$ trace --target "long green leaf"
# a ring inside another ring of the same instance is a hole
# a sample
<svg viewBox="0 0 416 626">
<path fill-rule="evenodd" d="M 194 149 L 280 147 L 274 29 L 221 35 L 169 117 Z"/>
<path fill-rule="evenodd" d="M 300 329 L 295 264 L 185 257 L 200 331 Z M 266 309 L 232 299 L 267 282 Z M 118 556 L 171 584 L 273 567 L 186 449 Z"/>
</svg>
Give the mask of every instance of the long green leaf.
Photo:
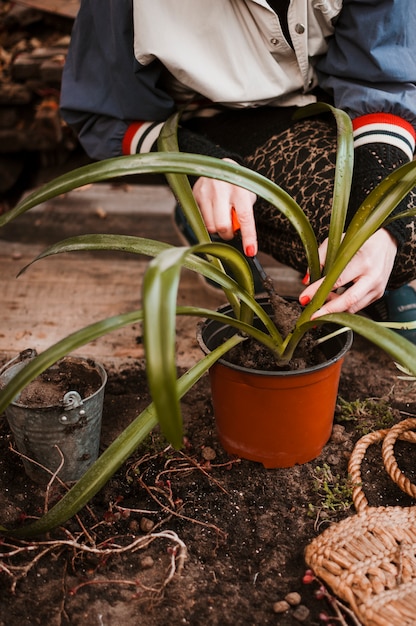
<svg viewBox="0 0 416 626">
<path fill-rule="evenodd" d="M 299 326 L 324 304 L 335 282 L 347 265 L 365 242 L 383 225 L 390 214 L 401 200 L 416 186 L 416 160 L 398 168 L 381 182 L 367 197 L 358 210 L 352 220 L 339 247 L 336 259 L 330 268 L 324 280 L 315 294 L 311 302 L 303 311 L 298 321 Z"/>
<path fill-rule="evenodd" d="M 355 214 L 346 233 L 342 243 L 340 253 L 344 254 L 346 248 L 353 244 L 352 249 L 357 251 L 361 246 L 378 228 L 384 224 L 389 217 L 391 213 L 399 203 L 416 185 L 416 161 L 412 161 L 396 169 L 383 180 L 376 187 L 366 198 Z"/>
<path fill-rule="evenodd" d="M 64 356 L 96 339 L 113 331 L 142 320 L 142 311 L 139 310 L 115 316 L 96 322 L 81 329 L 71 334 L 59 341 L 27 363 L 10 381 L 9 383 L 0 390 L 0 412 L 1 414 L 14 398 L 22 389 L 50 366 Z"/>
<path fill-rule="evenodd" d="M 339 246 L 342 240 L 350 195 L 353 171 L 354 151 L 352 125 L 350 117 L 344 112 L 334 108 L 332 111 L 337 123 L 337 151 L 336 166 L 334 178 L 334 190 L 330 224 L 328 239 L 328 246 L 324 270 L 325 275 L 337 258 Z"/>
<path fill-rule="evenodd" d="M 85 234 L 67 238 L 53 244 L 41 252 L 31 261 L 19 271 L 18 276 L 22 275 L 33 263 L 51 256 L 64 253 L 94 251 L 115 251 L 149 256 L 153 257 L 165 250 L 173 247 L 172 245 L 155 240 L 128 235 L 102 234 Z"/>
<path fill-rule="evenodd" d="M 319 318 L 320 323 L 327 322 L 333 322 L 341 326 L 345 326 L 351 328 L 355 332 L 363 336 L 388 354 L 396 361 L 408 369 L 414 375 L 416 375 L 416 345 L 411 342 L 394 331 L 385 327 L 379 323 L 360 315 L 345 313 L 333 313 Z"/>
<path fill-rule="evenodd" d="M 224 242 L 211 242 L 207 244 L 201 244 L 202 248 L 192 248 L 211 254 L 216 254 L 234 268 L 234 272 L 239 275 L 243 273 L 240 279 L 246 288 L 240 286 L 226 274 L 214 267 L 208 262 L 190 251 L 184 258 L 183 266 L 206 277 L 215 282 L 226 290 L 232 290 L 241 301 L 248 306 L 263 323 L 279 346 L 279 341 L 277 329 L 262 307 L 252 297 L 251 273 L 248 268 L 246 273 L 242 268 L 246 266 L 246 261 L 238 251 Z M 154 257 L 166 250 L 173 249 L 172 245 L 149 239 L 125 235 L 101 234 L 90 234 L 71 237 L 52 245 L 43 251 L 30 263 L 20 270 L 19 275 L 35 262 L 56 254 L 79 251 L 119 251 Z"/>
<path fill-rule="evenodd" d="M 173 174 L 167 173 L 166 178 L 190 225 L 197 239 L 200 243 L 212 241 L 207 230 L 198 206 L 193 195 L 191 187 L 188 178 L 185 174 Z M 177 112 L 172 115 L 164 124 L 158 139 L 158 149 L 162 152 L 179 152 L 177 133 L 178 125 L 181 113 Z"/>
<path fill-rule="evenodd" d="M 177 315 L 192 316 L 202 318 L 208 318 L 219 322 L 224 325 L 230 326 L 237 329 L 242 336 L 250 336 L 254 338 L 260 343 L 267 347 L 272 352 L 276 352 L 280 356 L 283 349 L 284 343 L 281 338 L 277 335 L 272 338 L 270 333 L 262 331 L 252 324 L 248 324 L 236 318 L 234 318 L 215 310 L 200 307 L 186 306 L 179 306 L 176 311 Z M 315 320 L 309 324 L 311 328 L 317 325 Z M 260 306 L 260 310 L 264 313 L 264 309 Z"/>
<path fill-rule="evenodd" d="M 201 243 L 209 243 L 211 239 L 206 227 L 187 176 L 184 174 L 176 174 L 166 173 L 165 176 L 171 189 L 185 216 L 197 240 Z M 162 152 L 179 152 L 178 139 L 178 125 L 181 113 L 177 112 L 172 115 L 164 124 L 158 139 L 158 149 Z M 237 316 L 239 309 L 239 303 L 237 298 L 233 291 L 225 289 L 225 294 L 235 313 Z M 213 265 L 222 271 L 225 271 L 223 266 L 220 260 L 212 257 L 211 261 Z"/>
<path fill-rule="evenodd" d="M 85 166 L 57 178 L 31 194 L 12 210 L 0 216 L 0 227 L 33 207 L 54 197 L 86 184 L 102 181 L 111 178 L 143 173 L 174 173 L 215 178 L 250 190 L 275 206 L 288 218 L 298 233 L 304 245 L 309 267 L 319 275 L 319 259 L 317 253 L 316 237 L 307 218 L 300 207 L 284 190 L 260 174 L 242 166 L 211 157 L 185 153 L 147 153 L 119 157 L 102 161 Z"/>
<path fill-rule="evenodd" d="M 164 435 L 173 446 L 179 448 L 182 442 L 182 416 L 176 390 L 176 367 L 175 350 L 176 338 L 175 325 L 178 287 L 181 270 L 189 254 L 209 252 L 219 257 L 224 254 L 233 261 L 232 268 L 244 287 L 251 290 L 250 296 L 254 295 L 250 272 L 245 260 L 238 251 L 227 245 L 209 243 L 186 248 L 172 248 L 164 251 L 151 261 L 144 277 L 142 295 L 144 318 L 144 340 L 146 360 L 146 369 L 151 395 L 154 400 L 160 424 Z M 253 321 L 253 314 L 249 307 L 242 307 L 240 319 L 249 324 Z M 278 345 L 282 344 L 280 336 L 273 327 Z"/>
<path fill-rule="evenodd" d="M 174 447 L 178 449 L 182 444 L 182 417 L 176 387 L 176 336 L 175 327 L 177 294 L 183 258 L 186 254 L 187 248 L 173 248 L 159 255 L 150 263 L 144 276 L 142 294 L 144 321 L 143 333 L 146 362 L 146 370 L 149 386 L 163 434 Z"/>
<path fill-rule="evenodd" d="M 106 483 L 128 458 L 151 431 L 157 423 L 156 414 L 154 404 L 150 404 L 117 438 L 87 471 L 84 475 L 47 514 L 35 522 L 25 527 L 17 529 L 9 529 L 1 526 L 0 531 L 4 534 L 8 534 L 18 537 L 31 537 L 48 532 L 65 522 L 80 511 L 88 502 Z M 210 353 L 189 370 L 177 381 L 178 389 L 178 394 L 181 398 L 221 356 L 242 340 L 240 336 L 236 335 Z"/>
<path fill-rule="evenodd" d="M 313 115 L 329 112 L 334 116 L 337 127 L 337 151 L 334 178 L 334 188 L 326 258 L 324 271 L 324 275 L 332 265 L 337 257 L 338 249 L 342 239 L 350 195 L 353 170 L 354 154 L 353 135 L 351 119 L 345 112 L 326 103 L 319 102 L 300 108 L 294 115 L 294 119 L 299 119 Z"/>
</svg>

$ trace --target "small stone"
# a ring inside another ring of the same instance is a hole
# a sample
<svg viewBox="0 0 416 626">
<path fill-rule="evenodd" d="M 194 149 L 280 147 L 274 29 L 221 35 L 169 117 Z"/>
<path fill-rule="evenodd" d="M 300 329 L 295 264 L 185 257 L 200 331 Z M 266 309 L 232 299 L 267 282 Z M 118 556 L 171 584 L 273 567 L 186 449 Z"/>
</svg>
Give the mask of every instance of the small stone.
<svg viewBox="0 0 416 626">
<path fill-rule="evenodd" d="M 101 207 L 97 207 L 95 210 L 96 215 L 101 219 L 105 219 L 107 216 L 107 211 Z"/>
<path fill-rule="evenodd" d="M 339 424 L 334 424 L 331 436 L 331 441 L 335 443 L 342 443 L 346 441 L 347 441 L 348 437 L 345 433 L 345 427 Z"/>
<path fill-rule="evenodd" d="M 290 607 L 289 603 L 285 600 L 280 600 L 282 601 L 275 602 L 273 605 L 273 609 L 274 613 L 279 614 L 283 613 L 289 610 L 291 608 Z"/>
<path fill-rule="evenodd" d="M 211 461 L 215 459 L 216 457 L 216 453 L 214 449 L 208 446 L 204 446 L 202 449 L 201 453 L 204 460 Z"/>
<path fill-rule="evenodd" d="M 138 531 L 140 527 L 138 521 L 136 520 L 131 520 L 129 523 L 129 530 L 134 534 L 136 534 Z"/>
<path fill-rule="evenodd" d="M 49 572 L 48 568 L 44 567 L 38 569 L 38 574 L 41 576 L 45 577 L 47 576 Z"/>
<path fill-rule="evenodd" d="M 328 464 L 334 466 L 338 465 L 340 461 L 340 455 L 333 454 L 329 454 L 331 455 L 328 455 L 327 460 Z"/>
<path fill-rule="evenodd" d="M 140 520 L 140 529 L 141 531 L 146 533 L 151 531 L 154 527 L 154 522 L 146 517 L 142 517 Z"/>
<path fill-rule="evenodd" d="M 150 556 L 146 556 L 141 559 L 140 564 L 142 569 L 151 569 L 154 565 L 154 561 L 152 557 Z"/>
<path fill-rule="evenodd" d="M 308 619 L 310 614 L 310 610 L 304 605 L 300 605 L 294 610 L 293 615 L 294 619 L 295 619 L 300 622 L 304 622 Z"/>
<path fill-rule="evenodd" d="M 285 597 L 286 602 L 287 602 L 292 606 L 296 606 L 300 604 L 301 602 L 301 595 L 297 592 L 289 592 Z"/>
</svg>

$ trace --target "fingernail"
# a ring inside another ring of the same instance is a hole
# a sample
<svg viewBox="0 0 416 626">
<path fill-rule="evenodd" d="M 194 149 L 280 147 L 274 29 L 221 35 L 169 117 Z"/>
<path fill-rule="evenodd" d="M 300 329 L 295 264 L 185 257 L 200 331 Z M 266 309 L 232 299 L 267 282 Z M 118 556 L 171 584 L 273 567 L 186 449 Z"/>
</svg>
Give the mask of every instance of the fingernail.
<svg viewBox="0 0 416 626">
<path fill-rule="evenodd" d="M 306 285 L 309 283 L 310 279 L 310 275 L 309 271 L 307 271 L 303 279 L 302 278 L 302 282 L 305 286 Z"/>
<path fill-rule="evenodd" d="M 239 231 L 241 227 L 234 207 L 232 207 L 231 213 L 232 225 L 233 233 L 235 234 Z"/>
<path fill-rule="evenodd" d="M 255 256 L 255 249 L 254 245 L 248 245 L 245 249 L 245 253 L 247 257 L 251 257 Z"/>
<path fill-rule="evenodd" d="M 311 299 L 309 296 L 305 295 L 299 298 L 299 301 L 302 306 L 306 306 L 310 303 Z"/>
</svg>

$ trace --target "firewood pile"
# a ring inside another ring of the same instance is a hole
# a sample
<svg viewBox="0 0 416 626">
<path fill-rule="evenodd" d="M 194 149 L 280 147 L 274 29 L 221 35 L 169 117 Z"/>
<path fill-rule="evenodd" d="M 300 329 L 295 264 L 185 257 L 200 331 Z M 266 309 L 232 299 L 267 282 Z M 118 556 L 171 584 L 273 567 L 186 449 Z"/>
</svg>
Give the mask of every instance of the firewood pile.
<svg viewBox="0 0 416 626">
<path fill-rule="evenodd" d="M 9 208 L 35 179 L 39 169 L 61 165 L 77 147 L 77 140 L 61 118 L 59 112 L 60 85 L 63 67 L 69 43 L 73 18 L 32 7 L 37 3 L 4 2 L 0 1 L 0 210 Z"/>
</svg>

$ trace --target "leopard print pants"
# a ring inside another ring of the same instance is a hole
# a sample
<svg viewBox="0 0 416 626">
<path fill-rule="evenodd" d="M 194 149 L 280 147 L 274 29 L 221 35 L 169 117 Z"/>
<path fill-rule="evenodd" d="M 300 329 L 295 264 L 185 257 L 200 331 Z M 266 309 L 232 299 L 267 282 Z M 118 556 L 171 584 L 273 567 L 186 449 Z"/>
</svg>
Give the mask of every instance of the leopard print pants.
<svg viewBox="0 0 416 626">
<path fill-rule="evenodd" d="M 332 201 L 334 172 L 336 156 L 336 127 L 332 115 L 325 115 L 292 122 L 293 109 L 264 108 L 239 111 L 226 111 L 212 118 L 193 121 L 193 129 L 204 134 L 219 145 L 242 156 L 247 166 L 271 179 L 291 195 L 302 208 L 310 222 L 320 244 L 328 234 Z M 260 249 L 284 264 L 304 273 L 306 269 L 306 261 L 302 244 L 294 228 L 278 209 L 260 198 L 255 204 L 255 215 Z M 389 288 L 396 288 L 416 278 L 416 218 L 407 224 L 409 235 L 398 251 L 394 268 L 389 281 Z M 416 193 L 414 189 L 409 196 L 408 207 L 416 207 Z"/>
</svg>

